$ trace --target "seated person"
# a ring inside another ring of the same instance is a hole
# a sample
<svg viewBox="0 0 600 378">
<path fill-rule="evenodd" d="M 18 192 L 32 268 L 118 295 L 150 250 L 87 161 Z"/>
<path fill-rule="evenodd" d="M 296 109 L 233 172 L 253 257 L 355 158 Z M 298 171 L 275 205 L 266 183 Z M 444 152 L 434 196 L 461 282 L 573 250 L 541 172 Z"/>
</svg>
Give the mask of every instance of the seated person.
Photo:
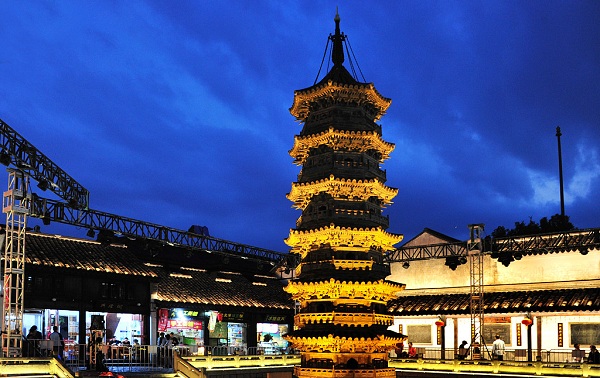
<svg viewBox="0 0 600 378">
<path fill-rule="evenodd" d="M 112 346 L 115 346 L 120 344 L 120 341 L 118 340 L 113 336 L 113 337 L 109 339 L 108 344 Z"/>
<path fill-rule="evenodd" d="M 460 360 L 465 360 L 466 358 L 469 354 L 469 347 L 467 347 L 467 341 L 462 341 L 461 345 L 459 346 L 457 358 Z"/>
<path fill-rule="evenodd" d="M 122 342 L 123 345 L 126 346 L 130 346 L 131 344 L 127 337 L 126 336 Z"/>
<path fill-rule="evenodd" d="M 588 355 L 588 363 L 593 364 L 600 364 L 600 353 L 597 349 L 595 345 L 590 345 L 590 351 Z"/>
<path fill-rule="evenodd" d="M 574 362 L 582 362 L 584 357 L 585 357 L 585 351 L 581 350 L 580 348 L 580 344 L 576 343 L 575 345 L 574 343 L 574 349 L 572 352 L 572 357 Z"/>
<path fill-rule="evenodd" d="M 417 349 L 414 347 L 412 342 L 409 342 L 408 345 L 409 346 L 408 351 L 408 357 L 411 358 L 416 358 L 417 356 Z"/>
</svg>

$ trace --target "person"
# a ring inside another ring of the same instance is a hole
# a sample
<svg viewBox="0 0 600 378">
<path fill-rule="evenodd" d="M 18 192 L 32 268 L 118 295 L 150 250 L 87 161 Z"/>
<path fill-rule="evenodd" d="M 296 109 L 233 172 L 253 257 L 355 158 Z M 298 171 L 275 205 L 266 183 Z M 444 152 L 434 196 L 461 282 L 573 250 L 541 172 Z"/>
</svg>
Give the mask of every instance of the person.
<svg viewBox="0 0 600 378">
<path fill-rule="evenodd" d="M 406 353 L 404 350 L 404 346 L 403 342 L 399 342 L 401 343 L 397 343 L 396 346 L 395 353 L 397 357 L 404 358 L 406 357 Z"/>
<path fill-rule="evenodd" d="M 40 342 L 43 338 L 42 333 L 38 329 L 36 325 L 30 326 L 29 332 L 26 337 L 27 342 L 25 343 L 27 350 L 25 354 L 26 357 L 37 357 L 41 356 L 40 346 Z"/>
<path fill-rule="evenodd" d="M 467 341 L 463 340 L 459 347 L 458 352 L 458 356 L 457 356 L 459 360 L 465 360 L 469 353 L 469 349 L 467 346 Z"/>
<path fill-rule="evenodd" d="M 595 345 L 590 345 L 590 351 L 588 355 L 588 363 L 591 364 L 600 364 L 600 353 L 597 349 Z"/>
<path fill-rule="evenodd" d="M 171 332 L 170 334 L 170 338 L 173 346 L 177 346 L 179 344 L 179 340 L 178 339 L 175 335 L 174 332 Z"/>
<path fill-rule="evenodd" d="M 505 350 L 505 343 L 500 337 L 500 335 L 496 335 L 494 341 L 492 345 L 492 354 L 495 359 L 499 361 L 503 361 L 503 357 Z"/>
<path fill-rule="evenodd" d="M 120 344 L 121 342 L 113 336 L 113 337 L 110 338 L 108 344 L 111 346 L 116 346 Z"/>
<path fill-rule="evenodd" d="M 130 346 L 131 344 L 127 337 L 125 337 L 122 342 L 122 345 L 125 346 Z"/>
<path fill-rule="evenodd" d="M 165 359 L 165 355 L 164 348 L 166 341 L 164 332 L 160 332 L 157 340 L 157 344 L 158 350 L 157 349 L 158 360 L 158 364 L 163 364 Z"/>
<path fill-rule="evenodd" d="M 172 366 L 172 348 L 173 346 L 170 334 L 166 334 L 164 339 L 163 348 L 164 358 L 164 362 L 163 367 L 168 368 Z"/>
<path fill-rule="evenodd" d="M 58 331 L 58 325 L 57 327 L 56 325 L 52 327 L 53 331 L 50 335 L 49 339 L 52 340 L 53 350 L 54 355 L 59 359 L 62 360 L 63 358 L 64 345 L 64 341 L 62 336 Z"/>
<path fill-rule="evenodd" d="M 574 345 L 574 349 L 572 352 L 572 357 L 574 362 L 582 362 L 583 358 L 584 356 L 585 358 L 585 351 L 583 351 L 580 349 L 580 345 L 581 344 L 577 343 L 575 344 Z"/>
<path fill-rule="evenodd" d="M 415 347 L 414 347 L 412 342 L 409 342 L 408 345 L 409 346 L 408 351 L 408 357 L 411 358 L 416 358 L 417 356 L 417 351 Z"/>
<path fill-rule="evenodd" d="M 157 340 L 157 346 L 163 346 L 163 345 L 165 341 L 165 334 L 164 332 L 160 332 L 159 336 Z"/>
</svg>

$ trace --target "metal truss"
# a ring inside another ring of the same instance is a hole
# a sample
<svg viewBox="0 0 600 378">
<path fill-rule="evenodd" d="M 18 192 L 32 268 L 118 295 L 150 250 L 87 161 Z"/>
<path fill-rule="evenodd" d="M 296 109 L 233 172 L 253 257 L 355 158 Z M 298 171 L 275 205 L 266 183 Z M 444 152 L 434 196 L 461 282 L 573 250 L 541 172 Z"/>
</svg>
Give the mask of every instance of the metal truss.
<svg viewBox="0 0 600 378">
<path fill-rule="evenodd" d="M 467 242 L 456 242 L 454 243 L 448 243 L 425 245 L 402 247 L 395 250 L 386 255 L 385 258 L 388 262 L 396 262 L 422 260 L 425 260 L 437 258 L 445 258 L 451 256 L 467 256 Z"/>
<path fill-rule="evenodd" d="M 54 163 L 6 123 L 0 119 L 0 162 L 7 166 L 12 162 L 19 169 L 38 182 L 38 186 L 43 190 L 49 189 L 61 198 L 65 199 L 72 207 L 87 208 L 89 204 L 89 191 Z"/>
<path fill-rule="evenodd" d="M 27 216 L 30 208 L 30 195 L 28 194 L 29 178 L 20 171 L 11 169 L 9 172 L 8 189 L 3 196 L 3 211 L 7 214 L 6 221 L 6 239 L 3 258 L 4 263 L 2 321 L 2 350 L 4 357 L 21 357 L 23 335 L 21 335 L 23 324 L 25 249 L 25 237 Z"/>
<path fill-rule="evenodd" d="M 591 249 L 596 249 L 600 248 L 600 227 L 593 229 L 588 229 L 565 232 L 557 232 L 557 233 L 495 239 L 492 245 L 492 252 L 520 252 L 523 254 L 533 254 L 572 251 L 578 251 L 584 254 Z"/>
<path fill-rule="evenodd" d="M 288 254 L 238 243 L 168 227 L 91 209 L 81 209 L 73 208 L 62 202 L 54 200 L 33 196 L 32 201 L 31 216 L 41 218 L 46 222 L 52 221 L 91 229 L 99 231 L 110 231 L 116 235 L 157 241 L 169 245 L 240 256 L 278 263 L 284 261 L 288 258 Z"/>
<path fill-rule="evenodd" d="M 487 238 L 481 239 L 481 246 L 483 254 L 508 253 L 525 255 L 532 254 L 575 251 L 585 254 L 592 249 L 600 249 L 600 228 L 595 228 L 536 235 L 494 238 Z M 430 245 L 401 247 L 387 254 L 385 258 L 388 263 L 439 258 L 446 258 L 452 256 L 467 256 L 467 242 L 456 242 Z"/>
<path fill-rule="evenodd" d="M 470 276 L 470 308 L 471 330 L 471 344 L 476 343 L 480 345 L 486 343 L 483 339 L 484 319 L 484 279 L 483 258 L 481 236 L 483 229 L 483 224 L 473 224 L 469 225 L 470 231 L 470 238 L 467 244 L 468 248 L 467 252 L 469 256 Z"/>
</svg>

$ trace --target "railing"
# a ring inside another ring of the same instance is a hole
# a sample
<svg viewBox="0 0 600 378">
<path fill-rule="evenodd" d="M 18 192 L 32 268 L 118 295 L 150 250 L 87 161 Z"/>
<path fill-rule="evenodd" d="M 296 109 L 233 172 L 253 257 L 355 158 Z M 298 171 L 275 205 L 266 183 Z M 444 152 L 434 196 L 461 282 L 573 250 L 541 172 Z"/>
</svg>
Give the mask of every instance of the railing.
<svg viewBox="0 0 600 378">
<path fill-rule="evenodd" d="M 283 366 L 291 366 L 300 364 L 301 358 L 299 354 L 293 354 L 287 355 L 237 355 L 215 356 L 181 356 L 181 359 L 190 365 L 197 369 L 207 368 L 205 369 L 229 368 L 252 367 Z"/>
<path fill-rule="evenodd" d="M 149 345 L 119 346 L 112 346 L 104 345 L 99 348 L 101 355 L 96 356 L 95 362 L 90 362 L 90 347 L 84 344 L 67 344 L 58 359 L 62 362 L 62 364 L 74 372 L 82 370 L 94 370 L 101 371 L 105 369 L 116 372 L 171 372 L 173 369 L 173 350 L 177 351 L 183 354 L 188 354 L 186 347 L 165 348 Z M 51 349 L 45 349 L 44 348 L 36 350 L 36 356 L 42 356 L 34 359 L 46 359 L 54 357 Z"/>
<path fill-rule="evenodd" d="M 537 351 L 536 349 L 531 351 L 531 357 L 532 361 L 528 361 L 527 349 L 523 348 L 506 349 L 504 355 L 504 359 L 503 363 L 514 362 L 539 362 L 544 365 L 565 364 L 570 365 L 572 364 L 579 365 L 587 362 L 587 357 L 588 351 L 582 350 L 584 356 L 579 362 L 574 358 L 571 349 L 554 349 Z M 390 361 L 397 361 L 401 360 L 406 361 L 414 361 L 418 359 L 425 360 L 433 360 L 438 361 L 442 360 L 442 352 L 441 348 L 429 348 L 417 347 L 417 358 L 395 357 L 390 358 Z M 477 362 L 490 361 L 491 357 L 491 348 L 488 350 L 482 347 L 481 354 L 481 359 L 474 361 L 470 353 L 464 361 Z M 454 352 L 454 348 L 446 348 L 444 355 L 444 360 L 451 361 L 459 358 Z"/>
<path fill-rule="evenodd" d="M 551 350 L 542 350 L 539 352 L 536 350 L 532 350 L 532 362 L 541 362 L 546 364 L 561 363 L 572 363 L 585 362 L 587 358 L 583 358 L 582 361 L 575 361 L 572 355 L 572 350 L 568 349 L 555 349 Z M 417 357 L 426 360 L 442 360 L 442 355 L 441 348 L 433 348 L 417 347 Z M 527 349 L 522 348 L 518 349 L 505 349 L 504 361 L 508 361 L 527 362 Z M 453 348 L 445 348 L 444 360 L 454 360 L 456 356 Z M 491 354 L 491 348 L 488 350 L 482 347 L 481 354 L 481 360 L 490 360 Z M 472 356 L 469 354 L 465 360 L 471 360 Z M 583 351 L 587 357 L 587 351 L 583 350 Z"/>
<path fill-rule="evenodd" d="M 404 371 L 429 371 L 478 374 L 525 374 L 541 376 L 566 376 L 589 377 L 596 377 L 600 376 L 600 364 L 574 363 L 550 363 L 538 361 L 534 362 L 485 360 L 459 360 L 455 359 L 445 360 L 439 360 L 418 358 L 416 359 L 393 359 L 389 361 L 389 366 L 396 369 Z"/>
</svg>

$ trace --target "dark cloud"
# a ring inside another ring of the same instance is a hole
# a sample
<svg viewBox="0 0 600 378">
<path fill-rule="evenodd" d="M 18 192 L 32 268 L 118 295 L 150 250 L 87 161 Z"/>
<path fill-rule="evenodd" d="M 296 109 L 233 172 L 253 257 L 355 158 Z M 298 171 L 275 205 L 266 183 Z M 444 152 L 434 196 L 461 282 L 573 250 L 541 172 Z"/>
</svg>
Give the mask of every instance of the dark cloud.
<svg viewBox="0 0 600 378">
<path fill-rule="evenodd" d="M 183 229 L 193 224 L 207 225 L 214 236 L 266 248 L 288 250 L 283 242 L 299 214 L 285 197 L 299 170 L 287 153 L 301 128 L 289 113 L 294 91 L 312 85 L 318 73 L 328 35 L 333 32 L 336 3 L 328 1 L 276 2 L 265 1 L 193 2 L 136 1 L 127 3 L 91 1 L 83 3 L 13 2 L 0 5 L 3 47 L 0 51 L 0 117 L 90 190 L 92 208 Z M 559 201 L 556 126 L 561 125 L 567 214 L 578 228 L 598 227 L 600 174 L 600 90 L 600 50 L 598 46 L 600 2 L 495 1 L 473 2 L 401 1 L 397 2 L 355 2 L 339 6 L 343 31 L 347 34 L 362 74 L 384 95 L 394 101 L 382 121 L 385 139 L 398 146 L 385 165 L 390 186 L 401 189 L 392 206 L 384 211 L 390 216 L 390 231 L 405 234 L 408 240 L 427 226 L 464 240 L 470 223 L 485 223 L 488 230 L 559 213 Z M 83 237 L 82 230 L 70 232 Z"/>
</svg>

